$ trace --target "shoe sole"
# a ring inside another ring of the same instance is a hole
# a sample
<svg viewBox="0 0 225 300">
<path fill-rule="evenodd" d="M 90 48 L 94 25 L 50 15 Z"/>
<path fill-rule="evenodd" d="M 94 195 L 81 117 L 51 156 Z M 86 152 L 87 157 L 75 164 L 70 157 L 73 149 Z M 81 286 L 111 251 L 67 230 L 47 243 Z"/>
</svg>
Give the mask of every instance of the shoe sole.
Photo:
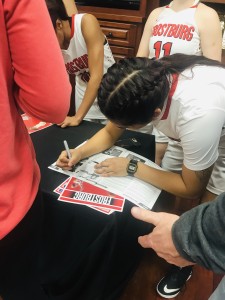
<svg viewBox="0 0 225 300">
<path fill-rule="evenodd" d="M 158 294 L 162 297 L 168 299 L 170 299 L 175 297 L 181 292 L 181 288 L 176 294 L 172 295 L 164 295 L 159 292 L 158 287 L 160 283 L 164 278 L 164 276 L 157 285 L 156 289 Z M 192 272 L 187 279 L 186 282 L 191 278 L 192 274 Z"/>
</svg>

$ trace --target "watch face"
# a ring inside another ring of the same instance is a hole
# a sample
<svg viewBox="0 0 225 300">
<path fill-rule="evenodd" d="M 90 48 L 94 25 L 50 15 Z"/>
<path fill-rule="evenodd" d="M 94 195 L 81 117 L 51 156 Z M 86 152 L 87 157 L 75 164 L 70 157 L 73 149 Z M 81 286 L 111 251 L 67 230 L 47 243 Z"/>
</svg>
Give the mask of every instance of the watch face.
<svg viewBox="0 0 225 300">
<path fill-rule="evenodd" d="M 130 171 L 135 171 L 136 170 L 136 166 L 134 165 L 130 165 L 129 168 Z"/>
<path fill-rule="evenodd" d="M 138 166 L 137 165 L 138 162 L 135 160 L 130 160 L 130 161 L 127 167 L 127 171 L 128 175 L 134 175 L 134 174 L 137 170 Z"/>
</svg>

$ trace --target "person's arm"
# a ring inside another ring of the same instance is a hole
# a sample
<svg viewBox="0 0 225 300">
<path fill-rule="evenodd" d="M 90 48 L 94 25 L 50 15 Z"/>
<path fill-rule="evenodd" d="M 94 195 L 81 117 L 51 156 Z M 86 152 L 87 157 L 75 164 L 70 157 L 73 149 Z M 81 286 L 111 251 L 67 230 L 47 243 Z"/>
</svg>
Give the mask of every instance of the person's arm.
<svg viewBox="0 0 225 300">
<path fill-rule="evenodd" d="M 136 56 L 139 57 L 149 57 L 149 44 L 152 33 L 153 27 L 155 23 L 158 16 L 162 9 L 162 7 L 161 7 L 153 10 L 149 16 L 144 27 L 144 29 L 139 46 Z"/>
<path fill-rule="evenodd" d="M 121 136 L 124 131 L 124 130 L 118 127 L 109 121 L 105 127 L 99 131 L 90 139 L 83 145 L 80 147 L 76 149 L 70 149 L 71 155 L 72 153 L 72 157 L 70 160 L 67 158 L 67 154 L 66 151 L 62 151 L 62 152 L 58 159 L 56 163 L 57 165 L 58 166 L 66 170 L 67 169 L 71 169 L 71 167 L 80 161 L 80 160 L 105 150 L 113 146 L 117 139 Z"/>
<path fill-rule="evenodd" d="M 133 176 L 137 178 L 153 185 L 170 193 L 180 197 L 189 198 L 199 198 L 204 191 L 212 171 L 212 166 L 205 170 L 197 171 L 193 171 L 188 169 L 183 165 L 181 174 L 179 174 L 163 170 L 148 166 L 141 162 L 138 162 L 138 167 L 137 171 Z M 128 158 L 110 158 L 100 163 L 95 165 L 96 172 L 102 176 L 106 177 L 113 176 L 127 176 L 127 171 L 126 171 L 129 160 Z"/>
<path fill-rule="evenodd" d="M 102 32 L 99 24 L 97 20 L 94 16 L 89 14 L 85 14 L 82 19 L 81 27 L 85 42 L 87 47 L 88 57 L 88 65 L 90 74 L 90 78 L 87 85 L 82 101 L 74 117 L 67 117 L 65 121 L 61 124 L 61 127 L 72 126 L 78 126 L 82 121 L 91 107 L 94 101 L 97 96 L 97 92 L 103 75 L 104 65 L 104 42 L 105 38 Z"/>
<path fill-rule="evenodd" d="M 209 58 L 221 61 L 222 55 L 222 32 L 219 18 L 217 12 L 213 9 L 203 4 L 199 4 L 199 7 L 197 8 L 196 19 L 198 25 L 201 42 L 201 46 L 204 57 L 205 56 Z"/>
<path fill-rule="evenodd" d="M 208 109 L 206 114 L 206 106 L 200 119 L 200 113 L 198 118 L 193 118 L 178 128 L 184 155 L 183 158 L 183 164 L 181 174 L 166 171 L 148 166 L 141 162 L 138 162 L 138 167 L 137 172 L 133 175 L 137 178 L 175 195 L 184 198 L 200 198 L 204 192 L 212 171 L 214 164 L 218 157 L 218 149 L 220 138 L 220 134 L 224 124 L 224 115 L 222 105 L 220 110 L 221 103 L 223 103 L 224 91 L 217 86 L 204 86 L 204 96 L 201 89 L 195 92 L 196 99 L 202 100 L 204 104 L 205 99 L 213 99 L 214 105 L 214 110 L 211 105 Z M 96 165 L 96 172 L 104 176 L 126 176 L 127 174 L 126 170 L 128 162 L 127 158 L 119 158 L 120 162 L 118 163 L 118 158 L 113 158 Z M 205 131 L 207 127 L 207 135 L 201 133 Z M 194 128 L 196 130 L 190 130 L 190 128 Z M 180 112 L 181 115 L 185 112 Z"/>
<path fill-rule="evenodd" d="M 44 0 L 37 1 L 23 0 L 9 0 L 4 2 L 4 10 L 11 56 L 12 64 L 14 72 L 14 80 L 16 85 L 14 91 L 18 104 L 22 111 L 39 119 L 49 122 L 59 122 L 63 120 L 68 112 L 71 89 L 61 53 L 49 16 Z"/>
<path fill-rule="evenodd" d="M 196 263 L 206 268 L 218 273 L 225 273 L 225 242 L 224 238 L 225 222 L 224 216 L 225 204 L 225 193 L 223 193 L 214 201 L 200 205 L 183 214 L 180 218 L 178 216 L 166 213 L 157 213 L 149 211 L 136 207 L 132 208 L 131 212 L 134 217 L 138 219 L 156 225 L 151 234 L 139 237 L 138 240 L 142 247 L 147 248 L 152 248 L 158 255 L 166 260 L 170 263 L 180 266 L 187 266 Z"/>
<path fill-rule="evenodd" d="M 78 13 L 78 11 L 74 0 L 62 0 L 66 9 L 68 16 L 71 16 Z"/>
<path fill-rule="evenodd" d="M 103 75 L 104 65 L 104 42 L 105 38 L 102 32 L 99 24 L 96 18 L 93 15 L 85 14 L 82 20 L 82 30 L 85 41 L 87 46 L 88 58 L 88 64 L 89 68 L 90 76 L 84 96 L 80 106 L 76 113 L 76 117 L 79 121 L 82 121 L 92 105 L 94 101 L 97 96 L 97 92 Z"/>
<path fill-rule="evenodd" d="M 172 237 L 176 248 L 180 255 L 186 259 L 219 273 L 225 273 L 225 241 L 224 237 L 225 225 L 224 210 L 225 212 L 225 193 L 223 193 L 210 203 L 203 204 L 187 212 L 183 215 L 180 218 L 174 225 L 172 229 Z"/>
</svg>

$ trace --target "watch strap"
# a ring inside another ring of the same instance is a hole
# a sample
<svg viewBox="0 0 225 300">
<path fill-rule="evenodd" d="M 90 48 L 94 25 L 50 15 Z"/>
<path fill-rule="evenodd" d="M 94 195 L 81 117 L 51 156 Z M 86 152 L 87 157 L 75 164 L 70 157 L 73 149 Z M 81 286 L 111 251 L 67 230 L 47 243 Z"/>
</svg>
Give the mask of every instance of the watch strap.
<svg viewBox="0 0 225 300">
<path fill-rule="evenodd" d="M 128 164 L 127 166 L 127 170 L 126 168 L 128 175 L 133 176 L 134 176 L 134 175 L 136 172 L 138 168 L 138 161 L 134 159 L 131 159 Z"/>
</svg>

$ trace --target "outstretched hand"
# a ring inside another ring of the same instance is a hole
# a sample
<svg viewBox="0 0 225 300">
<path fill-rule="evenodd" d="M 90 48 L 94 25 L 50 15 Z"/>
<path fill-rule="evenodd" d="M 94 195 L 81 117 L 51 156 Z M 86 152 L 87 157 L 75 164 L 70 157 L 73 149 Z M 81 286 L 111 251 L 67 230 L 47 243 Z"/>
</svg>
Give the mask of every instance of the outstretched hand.
<svg viewBox="0 0 225 300">
<path fill-rule="evenodd" d="M 129 159 L 127 158 L 117 157 L 115 158 L 109 158 L 105 160 L 100 163 L 95 165 L 95 172 L 100 175 L 104 177 L 115 176 L 126 176 L 127 174 L 127 166 L 129 162 Z"/>
<path fill-rule="evenodd" d="M 131 210 L 131 214 L 137 219 L 153 224 L 155 227 L 151 233 L 147 235 L 138 237 L 138 241 L 141 246 L 145 248 L 152 248 L 157 254 L 168 262 L 175 265 L 182 267 L 194 264 L 180 256 L 175 247 L 172 238 L 172 227 L 175 222 L 179 219 L 179 216 L 173 214 L 163 213 L 158 213 L 142 209 L 134 206 Z"/>
</svg>

